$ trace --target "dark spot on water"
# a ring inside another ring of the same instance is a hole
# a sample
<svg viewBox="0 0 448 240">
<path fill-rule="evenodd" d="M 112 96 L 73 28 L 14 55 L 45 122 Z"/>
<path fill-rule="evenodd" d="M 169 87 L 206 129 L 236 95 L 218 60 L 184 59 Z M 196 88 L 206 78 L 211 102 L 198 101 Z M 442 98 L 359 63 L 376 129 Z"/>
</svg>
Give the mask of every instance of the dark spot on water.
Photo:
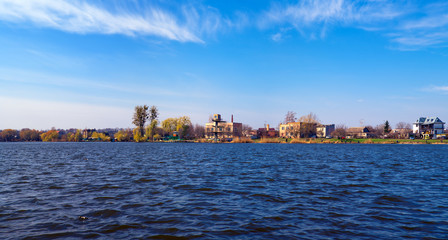
<svg viewBox="0 0 448 240">
<path fill-rule="evenodd" d="M 121 211 L 110 209 L 105 209 L 103 210 L 95 211 L 91 213 L 87 214 L 90 216 L 106 218 L 115 217 L 121 214 Z"/>
</svg>

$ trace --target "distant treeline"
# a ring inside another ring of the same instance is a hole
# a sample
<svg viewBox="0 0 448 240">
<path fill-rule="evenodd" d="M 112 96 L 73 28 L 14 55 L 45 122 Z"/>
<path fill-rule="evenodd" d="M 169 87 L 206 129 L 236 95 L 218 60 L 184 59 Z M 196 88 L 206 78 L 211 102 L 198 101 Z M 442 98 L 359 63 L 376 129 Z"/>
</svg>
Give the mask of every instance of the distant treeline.
<svg viewBox="0 0 448 240">
<path fill-rule="evenodd" d="M 165 127 L 155 127 L 151 138 L 149 138 L 149 133 L 145 133 L 143 137 L 137 133 L 137 130 L 128 128 L 124 129 L 120 128 L 112 129 L 62 129 L 40 130 L 24 128 L 20 130 L 8 129 L 0 130 L 0 142 L 31 142 L 35 141 L 54 142 L 70 142 L 99 141 L 108 142 L 112 141 L 125 142 L 137 141 L 135 142 L 150 141 L 155 141 L 169 138 L 173 136 L 177 128 L 174 119 L 170 118 L 165 124 Z M 190 124 L 185 126 L 177 132 L 178 138 L 187 139 L 199 139 L 204 137 L 205 130 L 203 126 L 196 124 Z M 134 136 L 136 132 L 138 136 Z"/>
</svg>

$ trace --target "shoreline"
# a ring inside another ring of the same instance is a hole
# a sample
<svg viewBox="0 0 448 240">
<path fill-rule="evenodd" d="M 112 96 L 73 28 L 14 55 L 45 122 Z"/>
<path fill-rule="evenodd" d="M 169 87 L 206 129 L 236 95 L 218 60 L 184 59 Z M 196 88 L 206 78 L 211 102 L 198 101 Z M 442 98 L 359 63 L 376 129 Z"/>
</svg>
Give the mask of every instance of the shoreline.
<svg viewBox="0 0 448 240">
<path fill-rule="evenodd" d="M 233 141 L 225 142 L 202 139 L 196 140 L 176 140 L 145 142 L 123 141 L 79 141 L 79 143 L 97 143 L 101 142 L 108 143 L 106 142 L 115 143 L 125 142 L 128 143 L 199 143 L 222 144 L 242 143 L 255 144 L 359 144 L 363 145 L 372 144 L 384 144 L 411 145 L 448 145 L 448 140 L 432 139 L 428 140 L 420 139 L 410 140 L 412 139 L 292 139 L 270 138 L 265 139 L 236 139 Z M 72 141 L 10 141 L 4 143 L 29 143 L 33 142 L 60 143 L 75 143 Z"/>
</svg>

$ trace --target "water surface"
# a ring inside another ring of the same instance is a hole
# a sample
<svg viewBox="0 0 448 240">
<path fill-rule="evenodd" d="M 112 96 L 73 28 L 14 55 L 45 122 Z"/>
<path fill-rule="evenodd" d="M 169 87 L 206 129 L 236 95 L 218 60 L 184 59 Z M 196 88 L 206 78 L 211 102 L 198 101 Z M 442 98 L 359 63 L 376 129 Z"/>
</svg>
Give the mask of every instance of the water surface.
<svg viewBox="0 0 448 240">
<path fill-rule="evenodd" d="M 31 239 L 54 238 L 68 239 L 91 238 L 111 239 L 130 238 L 168 239 L 424 239 L 448 239 L 448 146 L 422 145 L 372 145 L 216 144 L 110 143 L 0 143 L 0 239 Z"/>
</svg>

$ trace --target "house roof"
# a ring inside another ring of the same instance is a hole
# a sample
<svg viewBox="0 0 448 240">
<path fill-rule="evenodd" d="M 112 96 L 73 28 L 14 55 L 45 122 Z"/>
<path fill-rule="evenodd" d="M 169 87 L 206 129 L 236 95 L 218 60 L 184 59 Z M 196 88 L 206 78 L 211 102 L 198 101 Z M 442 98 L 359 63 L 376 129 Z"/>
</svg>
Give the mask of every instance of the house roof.
<svg viewBox="0 0 448 240">
<path fill-rule="evenodd" d="M 365 131 L 366 128 L 367 131 L 365 132 L 367 132 L 369 131 L 367 130 L 366 127 L 350 127 L 352 128 L 348 128 L 347 131 L 349 133 L 362 133 Z"/>
<path fill-rule="evenodd" d="M 444 124 L 443 120 L 442 122 L 438 117 L 419 117 L 421 118 L 417 119 L 416 123 L 423 125 L 427 125 L 437 123 L 442 123 Z"/>
</svg>

